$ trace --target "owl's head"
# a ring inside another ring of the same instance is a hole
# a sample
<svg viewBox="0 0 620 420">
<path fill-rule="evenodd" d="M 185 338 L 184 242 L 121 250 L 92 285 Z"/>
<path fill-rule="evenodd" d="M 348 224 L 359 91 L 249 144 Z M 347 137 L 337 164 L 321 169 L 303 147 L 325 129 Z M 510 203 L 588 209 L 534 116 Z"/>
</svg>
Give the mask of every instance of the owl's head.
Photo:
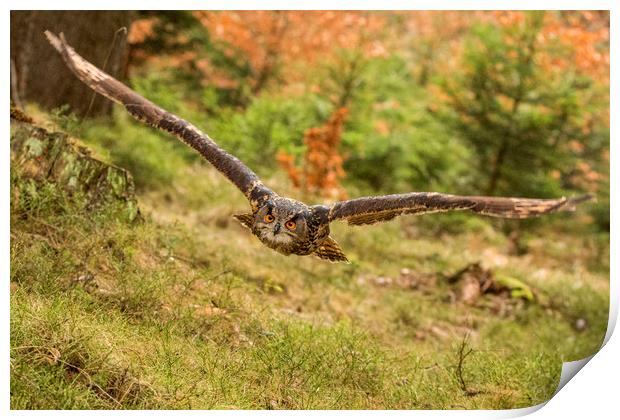
<svg viewBox="0 0 620 420">
<path fill-rule="evenodd" d="M 292 253 L 299 245 L 308 241 L 309 237 L 309 221 L 312 215 L 309 207 L 302 203 L 292 199 L 276 197 L 267 201 L 254 215 L 254 221 L 252 229 L 253 233 L 265 244 L 270 247 L 285 254 Z"/>
</svg>

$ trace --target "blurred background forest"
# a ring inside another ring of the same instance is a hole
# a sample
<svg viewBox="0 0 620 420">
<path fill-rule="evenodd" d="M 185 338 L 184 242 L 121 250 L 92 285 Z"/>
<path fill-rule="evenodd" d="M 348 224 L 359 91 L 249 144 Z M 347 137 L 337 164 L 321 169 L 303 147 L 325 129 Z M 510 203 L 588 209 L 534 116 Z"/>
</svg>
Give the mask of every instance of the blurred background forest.
<svg viewBox="0 0 620 420">
<path fill-rule="evenodd" d="M 179 12 L 70 12 L 61 17 L 39 12 L 21 13 L 13 20 L 12 67 L 16 73 L 12 99 L 33 99 L 49 108 L 66 105 L 60 112 L 95 115 L 111 111 L 110 102 L 93 95 L 70 75 L 39 34 L 42 27 L 65 32 L 78 51 L 171 112 L 178 113 L 208 131 L 219 143 L 265 175 L 277 170 L 275 161 L 288 172 L 291 182 L 302 190 L 333 198 L 346 196 L 348 186 L 374 193 L 434 190 L 451 193 L 551 197 L 589 192 L 598 197 L 598 205 L 592 208 L 593 223 L 602 231 L 609 230 L 609 24 L 607 12 L 509 12 L 415 11 L 407 12 L 329 11 Z M 158 172 L 152 179 L 171 179 L 171 175 L 144 162 L 143 172 Z M 185 159 L 199 159 L 186 150 Z M 128 32 L 115 31 L 124 25 Z"/>
<path fill-rule="evenodd" d="M 11 103 L 20 110 L 11 112 L 11 408 L 516 408 L 540 403 L 554 394 L 562 362 L 586 357 L 598 349 L 606 330 L 609 295 L 609 194 L 610 136 L 609 11 L 436 11 L 135 11 L 12 11 L 11 16 Z M 125 110 L 89 90 L 74 77 L 42 35 L 45 29 L 63 33 L 77 52 L 162 107 L 190 121 L 250 166 L 275 191 L 313 204 L 364 195 L 427 191 L 457 194 L 538 197 L 592 195 L 596 198 L 573 212 L 529 220 L 501 220 L 458 213 L 401 218 L 385 224 L 356 228 L 333 224 L 333 232 L 352 264 L 328 264 L 308 257 L 282 256 L 264 247 L 229 217 L 248 206 L 241 194 L 182 142 L 133 120 Z M 66 132 L 78 147 L 70 154 L 118 176 L 108 189 L 127 206 L 119 218 L 118 207 L 92 203 L 93 177 L 70 158 L 54 156 L 65 135 L 47 132 Z"/>
</svg>

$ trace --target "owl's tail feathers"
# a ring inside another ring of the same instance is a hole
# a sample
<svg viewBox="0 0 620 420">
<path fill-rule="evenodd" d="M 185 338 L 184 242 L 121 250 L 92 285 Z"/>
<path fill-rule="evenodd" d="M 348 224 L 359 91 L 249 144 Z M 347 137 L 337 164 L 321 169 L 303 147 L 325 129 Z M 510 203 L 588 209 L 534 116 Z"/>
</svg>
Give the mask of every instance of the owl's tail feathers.
<svg viewBox="0 0 620 420">
<path fill-rule="evenodd" d="M 315 256 L 319 258 L 328 260 L 332 262 L 342 262 L 349 263 L 349 261 L 337 242 L 333 239 L 331 237 L 327 237 L 314 253 Z"/>
</svg>

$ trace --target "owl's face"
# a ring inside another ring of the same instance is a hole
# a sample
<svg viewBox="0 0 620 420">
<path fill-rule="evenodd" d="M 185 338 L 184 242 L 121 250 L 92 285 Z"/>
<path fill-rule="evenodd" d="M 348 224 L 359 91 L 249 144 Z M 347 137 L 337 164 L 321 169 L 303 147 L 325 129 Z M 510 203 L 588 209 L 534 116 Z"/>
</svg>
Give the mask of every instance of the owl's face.
<svg viewBox="0 0 620 420">
<path fill-rule="evenodd" d="M 297 201 L 278 197 L 268 201 L 255 213 L 254 218 L 253 233 L 266 245 L 280 252 L 287 254 L 292 253 L 301 244 L 308 240 L 308 219 L 310 216 L 309 208 L 302 203 Z"/>
</svg>

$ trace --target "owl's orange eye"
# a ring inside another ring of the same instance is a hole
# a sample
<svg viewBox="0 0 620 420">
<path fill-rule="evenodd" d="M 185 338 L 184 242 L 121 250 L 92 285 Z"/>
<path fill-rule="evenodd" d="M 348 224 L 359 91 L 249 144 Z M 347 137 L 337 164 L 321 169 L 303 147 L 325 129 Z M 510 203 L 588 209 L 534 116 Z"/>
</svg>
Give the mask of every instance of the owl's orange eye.
<svg viewBox="0 0 620 420">
<path fill-rule="evenodd" d="M 268 223 L 274 222 L 275 218 L 274 216 L 270 214 L 266 214 L 264 217 L 264 221 Z"/>
<path fill-rule="evenodd" d="M 294 230 L 296 227 L 296 223 L 293 221 L 288 221 L 287 223 L 286 221 L 285 227 L 290 230 Z"/>
</svg>

